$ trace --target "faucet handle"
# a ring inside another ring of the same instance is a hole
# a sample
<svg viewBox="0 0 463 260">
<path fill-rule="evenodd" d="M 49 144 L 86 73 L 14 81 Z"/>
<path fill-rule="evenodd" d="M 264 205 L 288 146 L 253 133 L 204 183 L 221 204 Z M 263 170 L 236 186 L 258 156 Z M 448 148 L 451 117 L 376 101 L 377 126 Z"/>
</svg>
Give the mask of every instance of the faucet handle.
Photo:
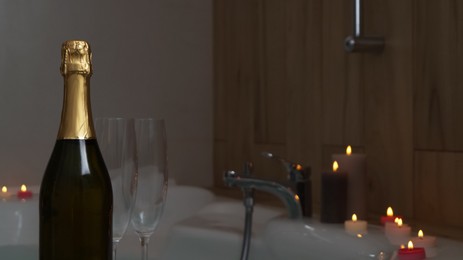
<svg viewBox="0 0 463 260">
<path fill-rule="evenodd" d="M 311 168 L 309 167 L 303 167 L 299 164 L 295 164 L 289 174 L 289 179 L 294 182 L 304 182 L 310 179 L 311 177 Z"/>
<path fill-rule="evenodd" d="M 233 186 L 233 180 L 239 177 L 239 176 L 235 171 L 231 170 L 226 170 L 223 175 L 223 180 L 226 185 L 226 186 L 231 187 Z"/>
<path fill-rule="evenodd" d="M 248 161 L 244 163 L 244 168 L 243 175 L 244 177 L 248 177 L 252 176 L 254 171 L 254 167 L 252 162 L 251 162 Z"/>
<path fill-rule="evenodd" d="M 288 174 L 288 179 L 293 182 L 299 182 L 307 180 L 310 176 L 310 167 L 306 167 L 304 168 L 301 164 L 297 163 L 294 163 L 282 158 L 282 157 L 276 155 L 269 152 L 263 152 L 260 154 L 266 158 L 278 160 L 283 166 Z"/>
<path fill-rule="evenodd" d="M 286 160 L 281 157 L 269 152 L 262 152 L 261 155 L 266 158 L 271 159 L 273 159 L 279 161 L 283 166 L 288 173 L 291 171 L 292 167 L 292 163 Z"/>
</svg>

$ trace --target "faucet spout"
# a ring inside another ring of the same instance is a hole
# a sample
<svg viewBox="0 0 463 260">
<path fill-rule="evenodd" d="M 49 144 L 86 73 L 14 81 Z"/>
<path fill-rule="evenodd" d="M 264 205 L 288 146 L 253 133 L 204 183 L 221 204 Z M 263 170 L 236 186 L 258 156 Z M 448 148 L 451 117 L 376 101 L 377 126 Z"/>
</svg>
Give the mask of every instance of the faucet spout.
<svg viewBox="0 0 463 260">
<path fill-rule="evenodd" d="M 298 163 L 291 162 L 277 155 L 273 154 L 269 152 L 262 152 L 261 155 L 266 158 L 280 162 L 283 166 L 286 172 L 289 183 L 289 187 L 296 193 L 300 200 L 300 204 L 302 208 L 303 215 L 307 217 L 312 217 L 312 198 L 311 175 L 311 171 L 310 167 L 304 167 Z"/>
<path fill-rule="evenodd" d="M 287 208 L 288 212 L 288 217 L 292 219 L 302 219 L 302 212 L 298 196 L 294 194 L 291 190 L 280 184 L 276 182 L 270 181 L 249 177 L 244 177 L 240 176 L 234 171 L 226 171 L 224 174 L 224 180 L 225 184 L 231 187 L 238 187 L 244 189 L 254 189 L 264 191 L 272 194 L 276 196 L 284 203 Z"/>
<path fill-rule="evenodd" d="M 288 179 L 292 182 L 301 182 L 306 180 L 311 176 L 308 176 L 310 169 L 304 168 L 303 168 L 301 164 L 291 162 L 279 156 L 269 152 L 262 152 L 261 155 L 266 158 L 271 159 L 277 160 L 278 161 L 282 164 L 288 175 Z"/>
</svg>

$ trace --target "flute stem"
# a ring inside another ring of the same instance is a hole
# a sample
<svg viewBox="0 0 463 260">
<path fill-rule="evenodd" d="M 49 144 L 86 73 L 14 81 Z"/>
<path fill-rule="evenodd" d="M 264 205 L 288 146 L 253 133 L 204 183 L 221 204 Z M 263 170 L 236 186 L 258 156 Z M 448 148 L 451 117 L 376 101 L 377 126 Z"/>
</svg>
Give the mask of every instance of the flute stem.
<svg viewBox="0 0 463 260">
<path fill-rule="evenodd" d="M 142 260 L 148 260 L 148 245 L 150 237 L 148 236 L 140 236 L 140 240 L 142 253 Z"/>
<path fill-rule="evenodd" d="M 111 259 L 116 260 L 116 255 L 118 242 L 117 241 L 113 241 L 113 258 Z"/>
</svg>

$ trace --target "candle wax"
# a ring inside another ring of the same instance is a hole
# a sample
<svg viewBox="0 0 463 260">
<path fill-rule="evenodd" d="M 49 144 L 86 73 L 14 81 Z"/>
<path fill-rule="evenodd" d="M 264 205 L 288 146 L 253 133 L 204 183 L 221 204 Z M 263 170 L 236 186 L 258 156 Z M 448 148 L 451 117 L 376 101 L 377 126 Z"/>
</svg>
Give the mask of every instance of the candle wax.
<svg viewBox="0 0 463 260">
<path fill-rule="evenodd" d="M 385 227 L 385 232 L 386 236 L 391 244 L 396 245 L 400 245 L 405 244 L 410 240 L 411 228 L 411 227 L 406 224 L 403 224 L 400 228 L 396 223 L 392 223 L 388 222 Z"/>
<path fill-rule="evenodd" d="M 399 249 L 398 254 L 398 259 L 401 260 L 421 260 L 426 258 L 426 254 L 424 248 L 418 247 L 417 248 L 409 249 L 407 248 Z"/>
<path fill-rule="evenodd" d="M 381 216 L 380 220 L 382 225 L 386 225 L 385 224 L 390 222 L 394 223 L 395 219 L 398 218 L 402 218 L 402 216 Z"/>
<path fill-rule="evenodd" d="M 18 191 L 17 196 L 20 199 L 27 199 L 32 197 L 32 192 L 27 190 L 25 191 Z"/>
<path fill-rule="evenodd" d="M 434 247 L 436 243 L 436 237 L 432 236 L 423 236 L 422 238 L 418 237 L 414 237 L 412 240 L 413 244 L 418 247 Z"/>
<path fill-rule="evenodd" d="M 12 194 L 9 192 L 0 192 L 0 198 L 5 199 L 9 198 L 9 196 L 10 198 Z"/>
<path fill-rule="evenodd" d="M 344 224 L 345 230 L 347 233 L 353 235 L 362 234 L 362 235 L 367 233 L 367 221 L 361 220 L 354 221 L 352 220 L 346 220 Z"/>
<path fill-rule="evenodd" d="M 432 236 L 423 236 L 422 238 L 418 237 L 416 237 L 412 238 L 412 243 L 413 241 L 414 246 L 418 247 L 422 247 L 425 249 L 427 258 L 428 257 L 433 257 L 437 255 L 437 252 L 435 247 L 436 245 L 436 237 Z"/>
<path fill-rule="evenodd" d="M 328 223 L 343 223 L 347 217 L 347 177 L 346 173 L 340 172 L 326 172 L 322 173 L 321 180 L 321 211 L 320 218 L 321 222 Z"/>
<path fill-rule="evenodd" d="M 348 182 L 347 193 L 347 212 L 352 213 L 354 212 L 361 216 L 367 216 L 367 183 L 365 167 L 365 160 L 366 156 L 363 154 L 357 154 L 353 153 L 349 155 L 345 154 L 332 154 L 332 160 L 339 162 L 339 171 L 347 173 Z"/>
</svg>

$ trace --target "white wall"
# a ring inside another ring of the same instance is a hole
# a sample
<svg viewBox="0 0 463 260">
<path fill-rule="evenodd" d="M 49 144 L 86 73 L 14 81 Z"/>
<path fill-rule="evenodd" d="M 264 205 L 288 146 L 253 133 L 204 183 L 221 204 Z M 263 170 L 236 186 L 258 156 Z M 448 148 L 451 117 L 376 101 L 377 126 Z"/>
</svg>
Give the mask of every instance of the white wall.
<svg viewBox="0 0 463 260">
<path fill-rule="evenodd" d="M 0 0 L 0 137 L 0 185 L 36 184 L 40 182 L 54 144 L 59 124 L 62 103 L 63 81 L 59 71 L 61 42 L 70 39 L 84 39 L 90 42 L 93 53 L 94 74 L 91 81 L 92 105 L 94 117 L 102 116 L 163 117 L 167 122 L 169 166 L 170 174 L 180 183 L 208 186 L 212 183 L 212 0 L 139 0 L 135 1 L 97 0 L 42 0 L 38 1 L 22 0 Z"/>
</svg>

